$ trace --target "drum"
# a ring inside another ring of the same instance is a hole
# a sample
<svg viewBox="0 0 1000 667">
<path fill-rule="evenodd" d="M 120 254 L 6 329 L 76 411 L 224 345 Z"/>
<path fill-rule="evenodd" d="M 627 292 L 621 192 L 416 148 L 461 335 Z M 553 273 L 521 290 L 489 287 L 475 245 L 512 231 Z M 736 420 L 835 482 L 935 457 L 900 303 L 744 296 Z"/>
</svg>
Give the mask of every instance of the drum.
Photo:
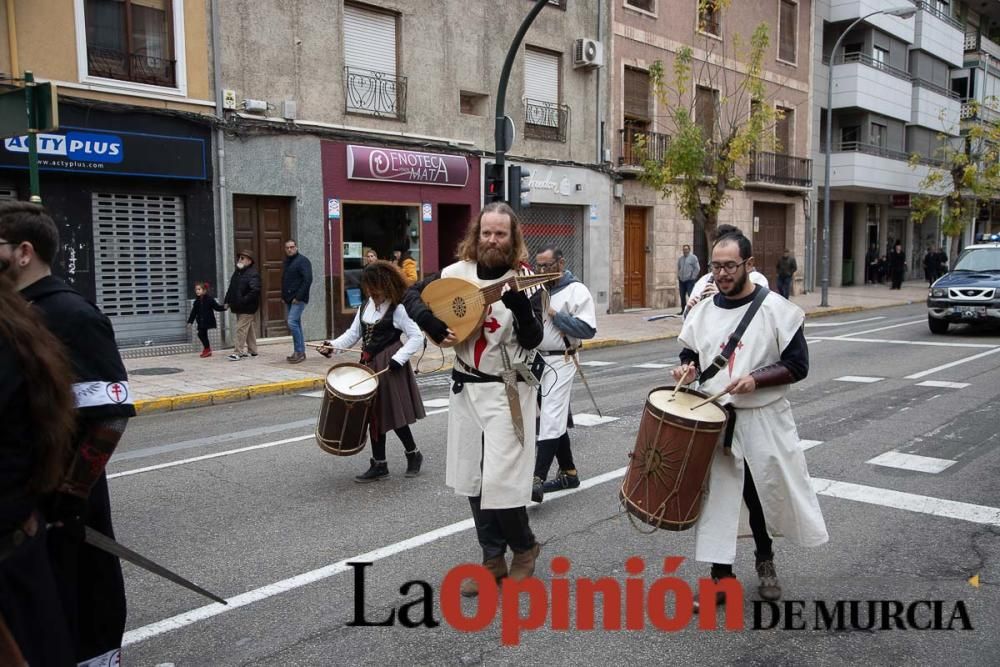
<svg viewBox="0 0 1000 667">
<path fill-rule="evenodd" d="M 327 373 L 323 401 L 315 432 L 316 441 L 325 452 L 341 456 L 353 455 L 364 449 L 367 439 L 368 425 L 374 405 L 378 379 L 372 370 L 363 365 L 355 363 L 343 363 L 331 367 Z"/>
<path fill-rule="evenodd" d="M 715 402 L 696 408 L 692 407 L 708 396 L 683 386 L 672 399 L 673 388 L 661 387 L 651 391 L 647 398 L 635 445 L 620 492 L 620 497 L 627 512 L 645 523 L 658 528 L 679 531 L 692 527 L 699 517 L 703 492 L 707 485 L 714 450 L 727 422 L 727 413 Z"/>
</svg>

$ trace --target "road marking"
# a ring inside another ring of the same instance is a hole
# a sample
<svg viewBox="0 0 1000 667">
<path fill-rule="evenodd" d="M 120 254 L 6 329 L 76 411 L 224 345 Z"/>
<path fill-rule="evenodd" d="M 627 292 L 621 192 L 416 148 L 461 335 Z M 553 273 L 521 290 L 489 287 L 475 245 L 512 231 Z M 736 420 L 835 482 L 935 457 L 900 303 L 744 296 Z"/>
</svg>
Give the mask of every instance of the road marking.
<svg viewBox="0 0 1000 667">
<path fill-rule="evenodd" d="M 108 480 L 113 479 L 192 463 L 250 451 L 268 448 L 280 445 L 298 442 L 313 438 L 313 434 L 301 436 L 225 451 L 151 466 L 124 471 L 107 475 Z"/>
<path fill-rule="evenodd" d="M 656 363 L 645 363 L 641 364 L 633 365 L 633 368 L 654 369 L 662 369 L 667 368 L 671 366 L 670 364 Z"/>
<path fill-rule="evenodd" d="M 349 570 L 348 562 L 375 562 L 474 528 L 473 519 L 465 519 L 368 552 L 344 559 L 320 568 L 267 585 L 227 599 L 227 605 L 215 603 L 125 632 L 123 646 L 131 645 L 241 607 L 320 581 Z M 619 469 L 582 481 L 579 487 L 560 492 L 559 497 L 568 496 L 624 476 L 626 467 Z"/>
<path fill-rule="evenodd" d="M 619 419 L 619 417 L 607 416 L 602 417 L 597 415 L 587 413 L 573 414 L 573 422 L 575 426 L 594 426 L 615 421 Z"/>
<path fill-rule="evenodd" d="M 942 381 L 935 381 L 931 380 L 917 383 L 917 386 L 943 388 L 962 389 L 971 385 L 969 383 Z"/>
<path fill-rule="evenodd" d="M 858 376 L 842 376 L 834 379 L 837 381 L 859 383 L 873 383 L 881 381 L 885 379 L 880 377 Z"/>
<path fill-rule="evenodd" d="M 805 451 L 817 446 L 823 443 L 825 441 L 811 440 L 800 440 L 800 446 L 803 451 Z"/>
<path fill-rule="evenodd" d="M 919 340 L 915 341 L 892 339 L 847 338 L 842 336 L 832 337 L 827 337 L 818 336 L 812 337 L 808 340 L 819 341 L 851 342 L 907 345 L 943 347 L 966 348 L 993 348 L 995 351 L 1000 349 L 996 345 L 967 343 L 954 343 L 935 341 L 925 341 Z"/>
<path fill-rule="evenodd" d="M 596 367 L 614 365 L 615 362 L 590 360 L 586 361 L 581 361 L 579 365 L 588 366 L 592 366 Z"/>
<path fill-rule="evenodd" d="M 448 412 L 448 408 L 443 408 L 441 409 L 426 411 L 425 414 L 427 416 L 432 416 L 430 415 L 440 414 Z"/>
<path fill-rule="evenodd" d="M 317 398 L 321 398 L 325 395 L 325 390 L 317 390 L 315 391 L 305 392 L 298 395 L 304 397 Z"/>
<path fill-rule="evenodd" d="M 440 398 L 438 399 L 431 399 L 423 401 L 425 408 L 437 408 L 448 407 L 450 399 L 446 398 Z"/>
<path fill-rule="evenodd" d="M 885 319 L 886 316 L 877 316 L 879 317 L 874 317 L 843 322 L 825 323 L 811 322 L 807 321 L 806 326 L 810 328 L 817 327 L 830 327 L 843 326 L 868 322 Z"/>
<path fill-rule="evenodd" d="M 959 360 L 938 366 L 921 372 L 906 376 L 906 379 L 919 379 L 926 376 L 949 368 L 976 360 L 995 353 L 1000 352 L 1000 346 L 993 349 Z"/>
<path fill-rule="evenodd" d="M 119 463 L 124 461 L 147 457 L 181 450 L 220 444 L 232 441 L 245 441 L 258 436 L 265 436 L 284 431 L 296 430 L 303 427 L 311 427 L 315 425 L 316 418 L 301 420 L 236 431 L 230 431 L 218 435 L 127 451 L 117 450 L 111 463 Z"/>
<path fill-rule="evenodd" d="M 843 499 L 948 518 L 1000 527 L 1000 508 L 986 506 L 948 500 L 868 486 L 818 478 L 812 478 L 813 486 L 818 494 Z"/>
<path fill-rule="evenodd" d="M 893 451 L 888 451 L 867 461 L 870 464 L 906 470 L 929 473 L 939 473 L 958 462 L 957 461 L 916 455 Z"/>
<path fill-rule="evenodd" d="M 899 323 L 852 333 L 842 334 L 844 338 L 887 330 L 926 322 L 926 318 L 923 317 L 918 319 L 910 320 Z"/>
</svg>

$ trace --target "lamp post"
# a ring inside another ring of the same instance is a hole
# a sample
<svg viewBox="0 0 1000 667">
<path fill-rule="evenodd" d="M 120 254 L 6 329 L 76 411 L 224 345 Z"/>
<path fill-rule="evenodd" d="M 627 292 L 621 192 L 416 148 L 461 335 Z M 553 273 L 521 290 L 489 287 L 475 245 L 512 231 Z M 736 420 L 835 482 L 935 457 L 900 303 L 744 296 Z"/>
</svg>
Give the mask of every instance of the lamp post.
<svg viewBox="0 0 1000 667">
<path fill-rule="evenodd" d="M 830 190 L 831 168 L 832 138 L 832 116 L 833 72 L 837 52 L 844 37 L 859 23 L 875 15 L 884 14 L 901 18 L 911 18 L 916 12 L 916 8 L 912 4 L 888 9 L 874 11 L 855 20 L 839 35 L 830 53 L 826 112 L 825 156 L 824 210 L 823 233 L 823 259 L 821 283 L 821 307 L 829 307 L 828 295 L 830 280 L 830 265 L 831 257 L 830 234 Z"/>
</svg>

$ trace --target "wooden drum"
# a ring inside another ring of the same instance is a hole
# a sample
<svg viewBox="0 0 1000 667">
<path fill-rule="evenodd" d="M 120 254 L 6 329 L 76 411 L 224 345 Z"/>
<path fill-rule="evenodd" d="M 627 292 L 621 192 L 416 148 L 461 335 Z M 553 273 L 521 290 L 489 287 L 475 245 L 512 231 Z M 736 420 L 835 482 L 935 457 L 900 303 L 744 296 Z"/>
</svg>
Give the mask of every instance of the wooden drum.
<svg viewBox="0 0 1000 667">
<path fill-rule="evenodd" d="M 323 450 L 334 455 L 345 456 L 356 454 L 365 448 L 368 435 L 368 425 L 371 418 L 378 384 L 378 379 L 372 370 L 363 365 L 355 363 L 342 363 L 330 368 L 327 374 L 321 410 L 315 432 L 316 441 Z"/>
<path fill-rule="evenodd" d="M 714 450 L 727 422 L 727 413 L 715 401 L 693 409 L 694 405 L 707 398 L 705 394 L 682 386 L 673 398 L 673 387 L 660 387 L 651 391 L 647 398 L 636 442 L 620 492 L 620 497 L 627 512 L 649 525 L 664 529 L 678 531 L 690 528 L 697 522 L 700 512 L 703 492 L 707 486 Z"/>
</svg>

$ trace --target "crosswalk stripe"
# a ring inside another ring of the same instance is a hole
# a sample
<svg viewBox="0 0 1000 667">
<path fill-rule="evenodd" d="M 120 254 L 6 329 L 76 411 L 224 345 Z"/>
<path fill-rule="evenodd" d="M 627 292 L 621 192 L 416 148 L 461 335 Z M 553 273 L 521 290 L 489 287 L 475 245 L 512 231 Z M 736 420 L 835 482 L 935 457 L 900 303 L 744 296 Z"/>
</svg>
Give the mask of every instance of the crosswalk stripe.
<svg viewBox="0 0 1000 667">
<path fill-rule="evenodd" d="M 605 366 L 614 365 L 615 362 L 602 361 L 592 360 L 582 361 L 581 360 L 580 365 L 587 366 L 593 366 L 597 367 L 600 366 Z"/>
<path fill-rule="evenodd" d="M 947 518 L 958 519 L 975 523 L 1000 527 L 1000 508 L 991 507 L 880 488 L 819 478 L 812 478 L 813 486 L 818 494 L 831 497 Z"/>
<path fill-rule="evenodd" d="M 969 383 L 942 381 L 936 381 L 931 380 L 917 383 L 918 386 L 941 388 L 963 389 L 971 385 Z"/>
<path fill-rule="evenodd" d="M 633 366 L 634 368 L 653 369 L 662 369 L 670 367 L 670 364 L 656 363 L 644 363 L 642 364 L 638 364 Z"/>
<path fill-rule="evenodd" d="M 601 417 L 597 415 L 586 413 L 580 413 L 578 414 L 573 414 L 573 424 L 576 426 L 594 426 L 615 421 L 620 417 L 606 416 Z"/>
<path fill-rule="evenodd" d="M 815 440 L 800 440 L 800 446 L 803 451 L 805 451 L 817 446 L 823 443 L 823 441 Z"/>
<path fill-rule="evenodd" d="M 906 470 L 929 473 L 938 473 L 954 465 L 957 461 L 903 453 L 896 451 L 889 451 L 866 461 L 870 464 Z"/>
<path fill-rule="evenodd" d="M 440 398 L 438 399 L 428 399 L 423 401 L 425 408 L 441 408 L 449 406 L 449 399 L 445 398 Z"/>
<path fill-rule="evenodd" d="M 835 381 L 859 383 L 874 383 L 886 379 L 880 377 L 858 376 L 842 376 L 834 379 Z"/>
</svg>

